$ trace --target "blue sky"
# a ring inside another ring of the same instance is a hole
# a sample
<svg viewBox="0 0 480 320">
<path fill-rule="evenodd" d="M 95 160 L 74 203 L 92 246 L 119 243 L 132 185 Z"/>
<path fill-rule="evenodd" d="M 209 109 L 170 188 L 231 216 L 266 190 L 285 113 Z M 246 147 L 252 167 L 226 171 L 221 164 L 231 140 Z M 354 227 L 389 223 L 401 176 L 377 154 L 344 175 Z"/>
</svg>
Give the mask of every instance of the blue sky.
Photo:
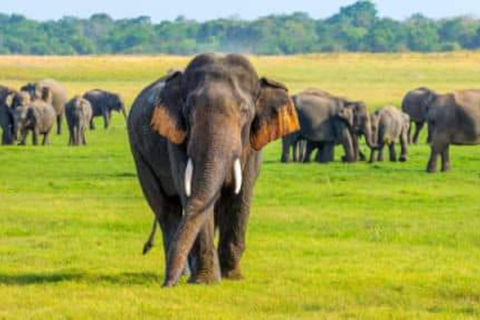
<svg viewBox="0 0 480 320">
<path fill-rule="evenodd" d="M 214 18 L 236 16 L 246 19 L 250 19 L 274 13 L 278 14 L 299 11 L 308 12 L 313 18 L 321 18 L 329 16 L 338 11 L 339 7 L 356 2 L 349 0 L 243 0 L 238 1 L 226 0 L 175 0 L 171 1 L 151 0 L 137 0 L 133 1 L 117 0 L 43 0 L 39 2 L 31 0 L 0 0 L 1 5 L 0 12 L 7 13 L 20 13 L 32 18 L 41 20 L 56 19 L 66 15 L 72 15 L 82 17 L 89 17 L 92 13 L 105 12 L 115 18 L 129 18 L 144 15 L 152 16 L 153 21 L 171 20 L 180 15 L 202 21 Z M 460 15 L 469 15 L 480 17 L 480 0 L 380 0 L 375 2 L 382 16 L 392 17 L 396 19 L 403 19 L 417 12 L 421 12 L 430 17 L 436 18 Z"/>
</svg>

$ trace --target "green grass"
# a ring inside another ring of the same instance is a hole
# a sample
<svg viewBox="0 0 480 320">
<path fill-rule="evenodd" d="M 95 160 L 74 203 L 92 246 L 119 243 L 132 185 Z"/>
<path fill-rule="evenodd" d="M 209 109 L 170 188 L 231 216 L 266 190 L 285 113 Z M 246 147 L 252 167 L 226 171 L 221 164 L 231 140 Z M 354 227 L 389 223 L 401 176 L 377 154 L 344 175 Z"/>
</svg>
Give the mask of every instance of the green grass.
<svg viewBox="0 0 480 320">
<path fill-rule="evenodd" d="M 400 319 L 423 318 L 480 318 L 480 147 L 452 147 L 453 172 L 428 176 L 424 171 L 429 152 L 427 145 L 412 146 L 409 163 L 401 163 L 306 165 L 279 163 L 280 144 L 276 142 L 266 148 L 261 177 L 257 183 L 248 234 L 247 250 L 242 265 L 246 279 L 242 282 L 225 281 L 211 286 L 180 285 L 174 289 L 162 290 L 164 263 L 160 237 L 153 251 L 145 257 L 140 252 L 150 228 L 152 216 L 138 186 L 122 117 L 114 114 L 114 125 L 108 132 L 101 129 L 88 133 L 89 147 L 67 148 L 67 135 L 53 137 L 53 145 L 48 147 L 0 147 L 0 319 L 76 319 L 197 318 L 201 319 L 368 318 Z M 398 105 L 405 90 L 425 84 L 441 91 L 457 88 L 478 87 L 480 54 L 460 53 L 439 55 L 330 55 L 265 58 L 254 57 L 253 62 L 261 73 L 283 81 L 295 92 L 308 87 L 318 87 L 366 101 L 372 109 L 388 102 Z M 109 57 L 59 58 L 5 57 L 0 59 L 0 83 L 16 86 L 33 79 L 52 76 L 64 82 L 73 95 L 94 86 L 121 91 L 129 104 L 141 88 L 171 67 L 182 67 L 188 58 L 161 57 Z"/>
</svg>

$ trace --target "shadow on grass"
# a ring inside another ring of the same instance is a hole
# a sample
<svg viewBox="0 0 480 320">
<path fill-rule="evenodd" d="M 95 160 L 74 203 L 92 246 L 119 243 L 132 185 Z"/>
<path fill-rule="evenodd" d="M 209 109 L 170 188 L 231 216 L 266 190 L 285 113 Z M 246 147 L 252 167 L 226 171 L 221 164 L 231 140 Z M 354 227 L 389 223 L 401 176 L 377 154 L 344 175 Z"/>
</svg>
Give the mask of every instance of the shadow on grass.
<svg viewBox="0 0 480 320">
<path fill-rule="evenodd" d="M 163 278 L 160 274 L 152 273 L 121 273 L 108 275 L 102 274 L 94 274 L 70 272 L 57 272 L 53 273 L 37 273 L 15 274 L 10 275 L 0 274 L 0 285 L 24 286 L 28 285 L 49 284 L 64 282 L 78 282 L 91 284 L 102 283 L 107 283 L 121 285 L 132 285 L 149 284 L 153 283 L 158 284 L 162 283 Z"/>
</svg>

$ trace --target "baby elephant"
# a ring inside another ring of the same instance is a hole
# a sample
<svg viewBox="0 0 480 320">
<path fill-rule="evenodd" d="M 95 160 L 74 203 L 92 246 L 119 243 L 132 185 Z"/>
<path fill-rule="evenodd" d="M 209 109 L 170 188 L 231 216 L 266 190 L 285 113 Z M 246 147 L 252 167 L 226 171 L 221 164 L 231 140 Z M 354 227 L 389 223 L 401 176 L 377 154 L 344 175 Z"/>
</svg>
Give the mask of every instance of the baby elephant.
<svg viewBox="0 0 480 320">
<path fill-rule="evenodd" d="M 49 136 L 55 122 L 56 114 L 54 107 L 52 105 L 52 94 L 50 88 L 43 88 L 41 99 L 34 100 L 34 101 L 27 105 L 16 108 L 16 117 L 19 124 L 20 136 L 21 136 L 19 145 L 25 145 L 27 136 L 29 131 L 32 131 L 32 141 L 33 145 L 38 145 L 38 136 L 43 135 L 42 145 L 50 144 Z"/>
<path fill-rule="evenodd" d="M 76 96 L 66 104 L 66 114 L 67 122 L 69 129 L 70 138 L 69 139 L 69 145 L 73 145 L 77 146 L 81 144 L 86 145 L 87 143 L 85 133 L 87 129 L 92 118 L 92 107 L 89 101 L 79 96 Z"/>
<path fill-rule="evenodd" d="M 395 142 L 400 140 L 401 148 L 400 162 L 404 162 L 407 161 L 408 149 L 408 133 L 410 125 L 410 117 L 399 109 L 392 106 L 386 106 L 371 114 L 372 136 L 373 143 L 378 146 L 378 154 L 377 161 L 383 161 L 383 149 L 385 145 L 389 145 L 390 157 L 390 161 L 396 162 Z M 372 164 L 375 160 L 375 149 L 371 149 L 370 160 Z"/>
</svg>

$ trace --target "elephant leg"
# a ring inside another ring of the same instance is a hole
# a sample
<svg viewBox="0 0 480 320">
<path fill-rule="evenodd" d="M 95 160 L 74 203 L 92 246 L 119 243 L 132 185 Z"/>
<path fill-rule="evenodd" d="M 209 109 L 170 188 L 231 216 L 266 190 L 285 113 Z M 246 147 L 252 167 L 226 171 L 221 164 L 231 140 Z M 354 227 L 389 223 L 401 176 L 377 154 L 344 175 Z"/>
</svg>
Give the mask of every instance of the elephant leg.
<svg viewBox="0 0 480 320">
<path fill-rule="evenodd" d="M 352 141 L 353 153 L 353 158 L 355 162 L 359 160 L 359 152 L 360 154 L 359 147 L 359 138 L 357 134 L 352 134 L 351 137 Z"/>
<path fill-rule="evenodd" d="M 139 181 L 144 195 L 149 205 L 155 216 L 155 218 L 158 222 L 162 231 L 164 249 L 165 263 L 166 267 L 168 264 L 168 253 L 176 233 L 179 227 L 182 216 L 182 206 L 179 200 L 168 198 L 165 194 L 155 174 L 151 168 L 142 158 L 138 153 L 133 152 L 137 169 Z M 184 268 L 187 272 L 188 267 Z"/>
<path fill-rule="evenodd" d="M 209 217 L 200 230 L 198 235 L 191 250 L 190 256 L 192 264 L 191 276 L 188 283 L 206 284 L 221 281 L 221 275 L 219 261 L 216 249 L 215 250 L 214 236 L 215 232 L 213 207 L 210 213 L 206 213 Z"/>
<path fill-rule="evenodd" d="M 281 162 L 284 163 L 288 163 L 290 160 L 290 146 L 291 148 L 290 137 L 288 136 L 282 139 L 282 149 Z"/>
<path fill-rule="evenodd" d="M 71 145 L 69 146 L 73 145 L 74 139 L 74 134 L 72 126 L 69 126 L 69 141 L 68 145 Z"/>
<path fill-rule="evenodd" d="M 369 163 L 374 163 L 375 161 L 375 151 L 376 150 L 372 149 L 370 151 L 370 156 Z"/>
<path fill-rule="evenodd" d="M 378 162 L 382 162 L 384 161 L 383 152 L 385 144 L 384 143 L 380 143 L 382 144 L 379 144 L 378 154 L 377 156 L 377 160 Z"/>
<path fill-rule="evenodd" d="M 32 144 L 36 146 L 38 145 L 38 138 L 39 132 L 37 130 L 33 130 L 32 135 Z"/>
<path fill-rule="evenodd" d="M 90 125 L 90 130 L 95 130 L 94 118 L 92 116 L 92 120 L 91 118 L 89 125 Z"/>
<path fill-rule="evenodd" d="M 416 122 L 415 129 L 415 133 L 413 138 L 413 142 L 414 144 L 418 144 L 418 141 L 419 135 L 425 123 L 426 122 Z"/>
<path fill-rule="evenodd" d="M 395 147 L 395 143 L 393 142 L 389 144 L 389 160 L 392 162 L 396 162 L 397 160 Z"/>
<path fill-rule="evenodd" d="M 83 127 L 81 133 L 82 131 L 82 141 L 83 145 L 87 145 L 86 134 L 86 129 L 87 128 Z"/>
<path fill-rule="evenodd" d="M 248 160 L 247 166 L 244 171 L 243 184 L 242 189 L 239 195 L 230 195 L 222 198 L 217 207 L 215 218 L 219 231 L 219 244 L 218 248 L 222 277 L 233 280 L 239 280 L 243 279 L 240 266 L 240 261 L 246 247 L 246 234 L 248 221 L 250 213 L 250 205 L 254 186 L 260 164 L 261 158 L 253 157 Z"/>
<path fill-rule="evenodd" d="M 47 134 L 43 134 L 43 136 L 42 145 L 44 146 L 48 144 L 48 132 Z"/>
<path fill-rule="evenodd" d="M 334 143 L 326 142 L 328 143 L 324 143 L 321 149 L 321 152 L 319 157 L 318 162 L 323 163 L 328 163 L 334 161 L 334 147 L 335 147 Z"/>
<path fill-rule="evenodd" d="M 411 144 L 412 143 L 412 139 L 411 134 L 413 124 L 412 126 L 412 123 L 414 122 L 411 122 L 408 129 L 407 134 L 407 138 L 408 144 Z"/>
<path fill-rule="evenodd" d="M 62 114 L 58 114 L 60 115 L 57 115 L 56 119 L 57 123 L 57 135 L 60 135 L 62 131 Z"/>
<path fill-rule="evenodd" d="M 307 140 L 304 140 L 304 139 L 299 142 L 299 162 L 303 162 L 306 156 L 307 142 Z"/>
<path fill-rule="evenodd" d="M 451 168 L 451 166 L 449 154 L 449 145 L 445 145 L 444 149 L 441 154 L 442 166 L 442 172 L 446 172 L 450 170 Z"/>
<path fill-rule="evenodd" d="M 342 145 L 345 153 L 344 162 L 355 162 L 355 157 L 353 148 L 352 141 L 351 137 L 347 129 L 345 131 L 343 134 L 342 141 Z"/>
<path fill-rule="evenodd" d="M 296 141 L 292 143 L 292 154 L 293 162 L 298 162 L 298 141 Z"/>
<path fill-rule="evenodd" d="M 305 156 L 303 160 L 304 163 L 308 163 L 312 160 L 310 160 L 312 152 L 314 151 L 315 147 L 313 142 L 308 141 L 306 147 Z"/>
<path fill-rule="evenodd" d="M 105 112 L 103 115 L 104 121 L 104 129 L 107 129 L 109 127 L 110 123 L 111 114 L 109 112 Z"/>
<path fill-rule="evenodd" d="M 439 155 L 443 153 L 445 149 L 446 145 L 442 143 L 433 143 L 431 146 L 431 153 L 430 158 L 427 165 L 427 172 L 432 173 L 433 173 L 437 171 L 437 162 Z"/>
<path fill-rule="evenodd" d="M 401 152 L 400 159 L 399 157 L 400 162 L 406 162 L 408 158 L 408 135 L 406 130 L 404 130 L 401 135 L 400 138 Z"/>
</svg>

